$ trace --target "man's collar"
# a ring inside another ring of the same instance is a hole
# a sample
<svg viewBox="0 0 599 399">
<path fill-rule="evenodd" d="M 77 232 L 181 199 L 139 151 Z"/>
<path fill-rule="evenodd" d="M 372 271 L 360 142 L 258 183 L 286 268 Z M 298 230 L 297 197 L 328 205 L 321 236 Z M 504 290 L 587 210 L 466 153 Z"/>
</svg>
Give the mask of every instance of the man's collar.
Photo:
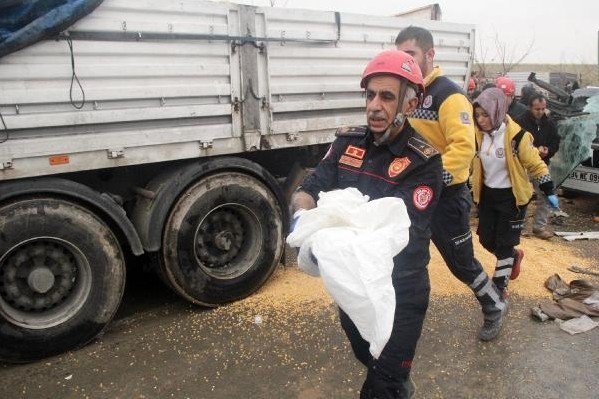
<svg viewBox="0 0 599 399">
<path fill-rule="evenodd" d="M 429 85 L 438 77 L 443 75 L 443 71 L 442 71 L 441 67 L 437 66 L 433 68 L 433 69 L 424 79 L 424 85 L 425 87 Z"/>
<path fill-rule="evenodd" d="M 408 140 L 411 135 L 410 135 L 409 131 L 411 126 L 406 118 L 406 120 L 402 128 L 395 139 L 388 145 L 389 149 L 395 156 L 399 156 L 402 152 L 403 148 L 405 147 Z"/>
</svg>

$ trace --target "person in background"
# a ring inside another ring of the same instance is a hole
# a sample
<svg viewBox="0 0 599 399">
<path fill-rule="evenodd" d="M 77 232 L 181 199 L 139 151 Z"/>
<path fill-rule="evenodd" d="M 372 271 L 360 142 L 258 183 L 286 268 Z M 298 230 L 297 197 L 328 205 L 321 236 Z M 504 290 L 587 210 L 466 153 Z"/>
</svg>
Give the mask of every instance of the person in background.
<svg viewBox="0 0 599 399">
<path fill-rule="evenodd" d="M 423 102 L 410 118 L 410 123 L 426 140 L 442 154 L 444 185 L 440 200 L 431 222 L 432 240 L 453 275 L 472 289 L 481 306 L 485 322 L 479 332 L 479 339 L 487 341 L 495 338 L 499 333 L 504 319 L 506 304 L 499 292 L 474 255 L 470 225 L 471 196 L 467 183 L 471 164 L 475 151 L 474 128 L 471 103 L 462 90 L 448 78 L 444 76 L 439 67 L 433 67 L 435 52 L 432 35 L 428 30 L 420 27 L 410 26 L 399 32 L 395 42 L 397 48 L 412 55 L 423 71 L 426 90 Z"/>
<path fill-rule="evenodd" d="M 481 89 L 481 91 L 483 91 L 489 88 L 495 87 L 495 83 L 491 82 L 486 82 L 488 83 L 485 83 Z"/>
<path fill-rule="evenodd" d="M 473 99 L 473 93 L 476 89 L 476 82 L 474 78 L 472 77 L 469 78 L 467 94 L 470 99 Z"/>
<path fill-rule="evenodd" d="M 514 248 L 519 244 L 527 206 L 531 199 L 533 191 L 529 177 L 536 179 L 543 194 L 543 200 L 547 201 L 553 208 L 559 208 L 559 201 L 553 191 L 554 187 L 547 165 L 533 146 L 533 136 L 522 128 L 507 115 L 507 107 L 504 94 L 500 89 L 492 88 L 482 92 L 474 103 L 474 115 L 477 130 L 476 135 L 477 154 L 473 161 L 472 185 L 474 202 L 479 206 L 479 222 L 477 232 L 481 245 L 496 256 L 497 260 L 493 280 L 495 284 L 506 298 L 509 279 L 515 279 L 519 275 L 524 252 Z"/>
<path fill-rule="evenodd" d="M 546 115 L 547 102 L 545 97 L 539 93 L 535 93 L 529 99 L 529 103 L 528 110 L 519 118 L 516 121 L 523 129 L 531 133 L 534 139 L 533 145 L 537 148 L 540 156 L 547 165 L 550 165 L 550 160 L 559 149 L 560 139 L 557 130 L 557 126 L 555 122 Z M 533 234 L 542 239 L 549 239 L 555 234 L 547 226 L 550 214 L 550 209 L 542 194 L 538 181 L 533 180 L 533 184 L 536 194 L 536 207 L 533 224 Z"/>
<path fill-rule="evenodd" d="M 376 55 L 365 68 L 360 86 L 366 90 L 366 108 L 367 126 L 341 127 L 327 154 L 294 194 L 291 202 L 294 219 L 301 217 L 302 210 L 315 208 L 319 192 L 355 187 L 372 200 L 384 197 L 397 197 L 403 199 L 411 221 L 408 246 L 393 258 L 394 268 L 391 276 L 396 298 L 396 308 L 391 336 L 378 359 L 374 359 L 369 350 L 369 343 L 363 339 L 349 316 L 340 309 L 340 320 L 357 359 L 367 367 L 367 376 L 360 393 L 360 399 L 396 399 L 412 397 L 415 389 L 410 377 L 412 363 L 428 305 L 430 288 L 427 266 L 430 259 L 430 220 L 439 199 L 442 183 L 440 154 L 412 128 L 407 118 L 417 106 L 424 88 L 420 68 L 410 55 L 395 49 Z"/>
<path fill-rule="evenodd" d="M 530 83 L 528 84 L 527 84 L 522 87 L 520 99 L 518 101 L 526 107 L 528 107 L 529 102 L 531 96 L 537 93 L 537 91 L 536 91 L 531 83 Z"/>
<path fill-rule="evenodd" d="M 526 112 L 527 109 L 526 106 L 517 101 L 515 97 L 516 88 L 514 82 L 510 79 L 503 76 L 499 76 L 495 82 L 495 86 L 503 91 L 506 98 L 506 103 L 508 107 L 507 113 L 512 119 L 516 119 Z"/>
</svg>

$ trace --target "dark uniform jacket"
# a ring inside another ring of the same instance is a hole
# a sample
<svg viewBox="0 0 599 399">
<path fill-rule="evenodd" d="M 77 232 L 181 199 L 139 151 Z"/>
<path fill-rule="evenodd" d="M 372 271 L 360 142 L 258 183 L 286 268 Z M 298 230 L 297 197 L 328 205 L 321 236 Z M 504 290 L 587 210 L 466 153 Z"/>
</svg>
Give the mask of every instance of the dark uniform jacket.
<svg viewBox="0 0 599 399">
<path fill-rule="evenodd" d="M 365 127 L 341 128 L 328 152 L 312 174 L 307 177 L 300 188 L 317 200 L 319 192 L 355 187 L 372 200 L 384 197 L 398 197 L 404 200 L 411 222 L 409 233 L 409 242 L 406 248 L 394 258 L 394 276 L 402 275 L 401 270 L 406 272 L 425 269 L 430 259 L 429 248 L 430 232 L 429 223 L 440 194 L 442 185 L 442 167 L 440 154 L 407 124 L 395 140 L 387 145 L 374 145 L 372 133 Z"/>
<path fill-rule="evenodd" d="M 520 127 L 529 132 L 533 135 L 534 140 L 533 144 L 535 147 L 544 146 L 548 147 L 548 153 L 547 157 L 543 158 L 546 164 L 550 164 L 550 158 L 553 157 L 559 148 L 560 138 L 557 132 L 557 126 L 555 122 L 544 114 L 539 122 L 533 116 L 527 109 L 527 112 L 515 121 L 520 125 Z"/>
</svg>

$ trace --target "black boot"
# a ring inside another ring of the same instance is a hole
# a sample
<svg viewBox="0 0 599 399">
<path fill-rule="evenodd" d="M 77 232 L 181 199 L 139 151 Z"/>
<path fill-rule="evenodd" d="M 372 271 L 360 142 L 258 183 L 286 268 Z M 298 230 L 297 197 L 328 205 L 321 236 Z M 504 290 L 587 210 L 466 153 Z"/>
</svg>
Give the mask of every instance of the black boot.
<svg viewBox="0 0 599 399">
<path fill-rule="evenodd" d="M 367 377 L 361 389 L 360 395 L 360 399 L 409 399 L 414 398 L 416 387 L 410 376 L 398 383 L 385 380 L 375 379 L 371 378 L 370 379 L 368 374 Z"/>
<path fill-rule="evenodd" d="M 506 318 L 508 310 L 508 302 L 506 298 L 503 302 L 506 305 L 501 309 L 495 309 L 490 312 L 484 312 L 484 322 L 482 327 L 479 332 L 479 339 L 483 341 L 490 341 L 496 338 L 499 334 Z"/>
<path fill-rule="evenodd" d="M 484 317 L 484 322 L 479 334 L 479 338 L 483 341 L 490 341 L 497 337 L 504 322 L 508 307 L 508 303 L 503 294 L 489 278 L 483 271 L 470 286 L 473 290 L 477 299 L 481 305 Z"/>
</svg>

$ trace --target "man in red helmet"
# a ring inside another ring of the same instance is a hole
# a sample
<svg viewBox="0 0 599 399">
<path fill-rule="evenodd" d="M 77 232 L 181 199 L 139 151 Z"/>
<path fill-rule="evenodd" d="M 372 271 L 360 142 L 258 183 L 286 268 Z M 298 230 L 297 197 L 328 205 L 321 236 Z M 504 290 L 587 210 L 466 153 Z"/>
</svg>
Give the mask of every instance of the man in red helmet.
<svg viewBox="0 0 599 399">
<path fill-rule="evenodd" d="M 467 93 L 469 98 L 473 99 L 473 94 L 476 88 L 476 79 L 475 81 L 474 77 L 470 77 L 469 80 L 468 84 L 468 88 Z"/>
<path fill-rule="evenodd" d="M 431 222 L 432 240 L 453 275 L 469 286 L 474 293 L 481 306 L 485 322 L 479 332 L 479 339 L 486 341 L 496 338 L 500 331 L 507 311 L 507 303 L 493 282 L 483 269 L 481 264 L 474 256 L 472 234 L 469 223 L 471 204 L 471 195 L 466 184 L 475 152 L 475 139 L 471 103 L 460 88 L 443 74 L 440 68 L 433 66 L 435 52 L 432 35 L 426 28 L 410 26 L 399 32 L 395 42 L 397 48 L 411 54 L 419 65 L 425 77 L 426 94 L 420 106 L 412 115 L 410 122 L 418 132 L 424 136 L 442 155 L 444 185 L 439 203 Z"/>
<path fill-rule="evenodd" d="M 394 259 L 392 281 L 396 297 L 396 309 L 391 337 L 377 360 L 369 353 L 369 343 L 362 338 L 352 320 L 340 309 L 340 321 L 350 341 L 355 355 L 368 369 L 367 376 L 361 390 L 360 398 L 408 398 L 413 395 L 414 387 L 409 376 L 417 342 L 420 336 L 429 298 L 430 288 L 427 267 L 429 261 L 430 219 L 438 200 L 441 184 L 441 160 L 438 152 L 416 133 L 406 118 L 416 108 L 424 88 L 420 69 L 411 56 L 401 51 L 391 50 L 379 54 L 367 65 L 362 76 L 361 85 L 366 91 L 366 125 L 340 128 L 328 152 L 311 175 L 306 178 L 292 199 L 292 211 L 315 208 L 319 192 L 355 187 L 372 200 L 384 197 L 398 197 L 404 200 L 411 222 L 408 245 Z"/>
<path fill-rule="evenodd" d="M 523 116 L 527 111 L 527 107 L 516 100 L 515 95 L 516 90 L 515 83 L 510 79 L 503 76 L 499 76 L 495 82 L 495 86 L 503 91 L 506 97 L 508 109 L 507 114 L 514 120 L 516 120 Z"/>
</svg>

